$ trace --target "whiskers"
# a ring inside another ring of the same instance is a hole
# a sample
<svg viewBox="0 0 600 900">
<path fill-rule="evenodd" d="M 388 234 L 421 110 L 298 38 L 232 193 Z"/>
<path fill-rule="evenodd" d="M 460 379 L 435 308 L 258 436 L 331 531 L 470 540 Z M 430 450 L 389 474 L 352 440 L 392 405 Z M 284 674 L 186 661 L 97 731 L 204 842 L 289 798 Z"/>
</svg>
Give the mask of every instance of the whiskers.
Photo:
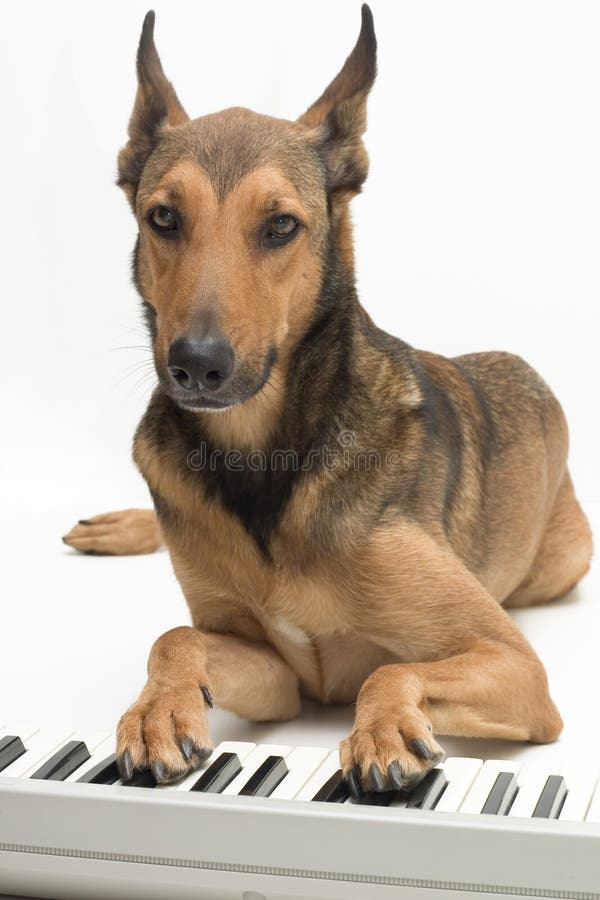
<svg viewBox="0 0 600 900">
<path fill-rule="evenodd" d="M 135 380 L 129 390 L 128 397 L 142 396 L 147 399 L 157 385 L 158 381 L 154 364 L 153 358 L 137 361 L 125 367 L 122 376 L 115 381 L 115 389 L 120 387 L 131 379 Z"/>
<path fill-rule="evenodd" d="M 117 353 L 133 354 L 142 357 L 121 368 L 119 376 L 115 377 L 113 385 L 115 391 L 121 388 L 125 383 L 133 381 L 128 392 L 128 398 L 141 398 L 147 400 L 158 383 L 154 362 L 153 349 L 145 342 L 144 344 L 126 344 L 114 347 L 105 352 L 112 354 Z M 147 333 L 139 328 L 128 328 L 124 334 L 137 335 L 147 339 Z"/>
<path fill-rule="evenodd" d="M 124 353 L 138 358 L 119 368 L 113 380 L 113 389 L 118 392 L 125 384 L 129 384 L 128 398 L 148 400 L 158 383 L 154 362 L 154 355 L 152 347 L 147 342 L 134 344 L 125 343 L 106 350 L 109 354 Z M 276 373 L 272 373 L 257 394 L 269 403 L 276 403 L 281 395 L 281 382 Z M 268 333 L 260 335 L 261 345 L 268 347 L 270 342 L 286 332 L 288 326 L 282 325 Z M 248 320 L 236 323 L 230 334 L 231 339 L 251 325 L 255 328 L 260 322 Z M 129 337 L 138 336 L 148 341 L 147 332 L 141 328 L 131 327 L 124 330 L 121 337 Z M 258 366 L 262 360 L 256 360 Z"/>
</svg>

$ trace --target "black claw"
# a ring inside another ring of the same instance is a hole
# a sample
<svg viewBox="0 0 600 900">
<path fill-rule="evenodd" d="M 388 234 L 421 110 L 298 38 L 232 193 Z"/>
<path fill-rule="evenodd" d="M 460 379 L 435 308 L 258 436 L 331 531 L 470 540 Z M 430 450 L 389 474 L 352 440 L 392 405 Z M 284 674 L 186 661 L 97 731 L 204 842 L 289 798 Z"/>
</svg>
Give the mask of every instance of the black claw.
<svg viewBox="0 0 600 900">
<path fill-rule="evenodd" d="M 430 748 L 423 740 L 419 739 L 414 739 L 411 743 L 412 749 L 418 754 L 425 759 L 430 760 L 434 757 L 434 752 Z"/>
<path fill-rule="evenodd" d="M 386 789 L 386 785 L 385 780 L 380 770 L 376 764 L 372 764 L 369 770 L 369 776 L 372 783 L 375 791 L 380 792 L 384 791 Z"/>
<path fill-rule="evenodd" d="M 151 764 L 151 771 L 155 781 L 158 784 L 162 783 L 165 777 L 165 767 L 160 761 L 156 761 Z"/>
<path fill-rule="evenodd" d="M 209 709 L 212 709 L 214 705 L 212 695 L 208 687 L 204 686 L 200 688 L 206 704 Z"/>
<path fill-rule="evenodd" d="M 78 524 L 83 525 L 91 525 L 91 522 L 88 520 L 84 519 L 80 519 L 79 521 L 78 519 Z"/>
<path fill-rule="evenodd" d="M 347 785 L 352 798 L 357 801 L 362 800 L 363 792 L 358 771 L 358 769 L 354 768 L 349 771 L 346 777 Z"/>
<path fill-rule="evenodd" d="M 185 760 L 189 762 L 191 760 L 193 753 L 193 742 L 189 738 L 185 737 L 181 739 L 180 743 L 182 754 Z"/>
<path fill-rule="evenodd" d="M 193 748 L 193 752 L 196 757 L 202 762 L 206 760 L 212 753 L 212 749 L 208 747 L 200 746 L 194 743 Z"/>
<path fill-rule="evenodd" d="M 398 790 L 402 790 L 404 786 L 404 782 L 402 770 L 399 761 L 395 760 L 388 766 L 388 777 L 393 786 Z"/>
<path fill-rule="evenodd" d="M 130 781 L 133 776 L 134 769 L 129 751 L 125 751 L 122 755 L 119 761 L 119 766 L 123 782 L 124 781 Z"/>
</svg>

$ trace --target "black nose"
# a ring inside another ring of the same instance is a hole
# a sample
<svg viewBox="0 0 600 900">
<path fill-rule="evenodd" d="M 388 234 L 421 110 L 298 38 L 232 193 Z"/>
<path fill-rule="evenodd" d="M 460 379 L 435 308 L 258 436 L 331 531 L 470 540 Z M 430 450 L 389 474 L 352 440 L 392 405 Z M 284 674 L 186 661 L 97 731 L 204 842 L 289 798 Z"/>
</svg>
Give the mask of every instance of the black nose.
<svg viewBox="0 0 600 900">
<path fill-rule="evenodd" d="M 189 390 L 204 388 L 216 390 L 225 383 L 233 371 L 235 358 L 231 344 L 226 339 L 211 337 L 198 338 L 190 337 L 179 337 L 171 344 L 168 356 L 168 369 L 171 376 L 180 387 Z"/>
</svg>

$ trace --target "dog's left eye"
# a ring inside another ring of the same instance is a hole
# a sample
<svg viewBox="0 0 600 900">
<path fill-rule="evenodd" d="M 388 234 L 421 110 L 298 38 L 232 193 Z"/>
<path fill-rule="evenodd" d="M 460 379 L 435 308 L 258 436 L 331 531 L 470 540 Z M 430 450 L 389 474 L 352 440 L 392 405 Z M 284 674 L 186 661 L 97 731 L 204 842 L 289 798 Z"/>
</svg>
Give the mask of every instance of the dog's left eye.
<svg viewBox="0 0 600 900">
<path fill-rule="evenodd" d="M 170 235 L 177 230 L 178 226 L 177 216 L 174 210 L 169 207 L 163 205 L 159 205 L 152 208 L 148 215 L 148 219 L 152 227 L 159 233 L 168 233 Z"/>
<path fill-rule="evenodd" d="M 288 239 L 298 231 L 299 223 L 294 216 L 287 214 L 274 217 L 269 224 L 267 234 L 267 238 L 272 242 L 282 241 Z"/>
</svg>

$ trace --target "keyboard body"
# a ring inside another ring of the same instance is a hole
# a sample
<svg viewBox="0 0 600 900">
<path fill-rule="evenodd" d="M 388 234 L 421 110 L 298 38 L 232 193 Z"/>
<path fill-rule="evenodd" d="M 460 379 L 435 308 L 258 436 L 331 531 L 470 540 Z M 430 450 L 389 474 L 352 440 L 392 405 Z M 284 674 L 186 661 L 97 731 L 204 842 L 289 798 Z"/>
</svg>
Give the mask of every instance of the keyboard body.
<svg viewBox="0 0 600 900">
<path fill-rule="evenodd" d="M 88 760 L 82 763 L 78 741 L 87 736 L 72 733 L 48 742 L 42 734 L 23 742 L 31 748 L 0 773 L 0 893 L 53 898 L 131 898 L 235 900 L 412 898 L 423 900 L 529 897 L 600 900 L 600 802 L 595 783 L 579 779 L 577 769 L 567 768 L 564 780 L 569 792 L 546 818 L 535 817 L 540 795 L 553 773 L 505 761 L 449 759 L 440 768 L 446 784 L 433 809 L 410 807 L 410 798 L 378 807 L 368 798 L 360 805 L 338 796 L 336 802 L 315 801 L 337 769 L 337 756 L 326 748 L 300 748 L 227 741 L 218 746 L 203 768 L 178 785 L 162 788 L 85 782 L 112 746 L 112 737 L 87 737 Z M 270 759 L 285 760 L 286 777 L 269 787 L 270 796 L 249 796 L 241 793 Z M 236 754 L 239 774 L 217 793 L 203 792 L 197 786 L 220 762 Z M 504 778 L 503 796 L 507 798 L 512 779 L 511 807 L 496 806 L 504 814 L 486 815 L 474 811 L 488 807 Z"/>
<path fill-rule="evenodd" d="M 293 801 L 200 795 L 132 788 L 13 781 L 0 787 L 0 882 L 3 891 L 43 897 L 98 898 L 186 898 L 268 900 L 311 898 L 418 898 L 434 900 L 464 892 L 469 898 L 512 897 L 565 897 L 586 900 L 600 899 L 600 824 L 506 819 L 483 822 L 479 816 L 405 810 L 401 816 L 388 808 L 306 804 L 301 810 Z"/>
</svg>

